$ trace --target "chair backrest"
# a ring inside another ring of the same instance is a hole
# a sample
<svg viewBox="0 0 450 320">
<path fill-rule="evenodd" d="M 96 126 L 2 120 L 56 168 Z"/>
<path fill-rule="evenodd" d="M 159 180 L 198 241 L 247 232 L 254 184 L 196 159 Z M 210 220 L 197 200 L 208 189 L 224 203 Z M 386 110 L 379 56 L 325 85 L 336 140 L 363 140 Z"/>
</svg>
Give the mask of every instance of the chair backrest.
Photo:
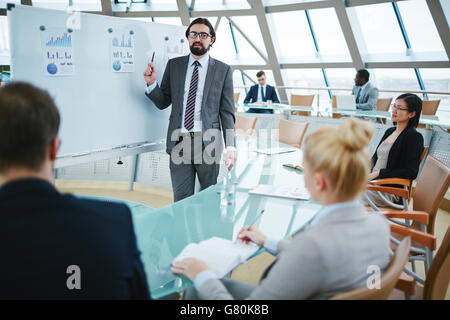
<svg viewBox="0 0 450 320">
<path fill-rule="evenodd" d="M 240 92 L 235 92 L 234 95 L 234 103 L 237 104 L 240 96 Z"/>
<path fill-rule="evenodd" d="M 337 103 L 336 96 L 334 95 L 332 95 L 332 107 L 333 109 L 337 109 Z M 333 114 L 332 117 L 336 119 L 342 118 L 344 116 L 340 114 Z"/>
<path fill-rule="evenodd" d="M 437 110 L 440 103 L 440 100 L 423 100 L 422 103 L 422 114 L 425 115 L 435 115 Z"/>
<path fill-rule="evenodd" d="M 392 100 L 392 98 L 379 98 L 377 101 L 377 110 L 380 111 L 389 111 L 389 108 L 391 104 Z"/>
<path fill-rule="evenodd" d="M 444 163 L 429 155 L 426 160 L 416 185 L 413 198 L 413 210 L 418 211 L 425 211 L 430 215 L 427 227 L 427 232 L 434 235 L 434 228 L 437 212 L 439 205 L 445 194 L 450 184 L 450 168 L 445 165 Z M 417 228 L 417 223 L 412 225 Z"/>
<path fill-rule="evenodd" d="M 256 124 L 257 118 L 258 117 L 252 117 L 235 114 L 236 119 L 235 128 L 236 133 L 241 134 L 252 135 Z"/>
<path fill-rule="evenodd" d="M 312 106 L 312 105 L 315 95 L 303 95 L 291 94 L 291 105 L 294 106 Z"/>
<path fill-rule="evenodd" d="M 424 288 L 423 299 L 428 300 L 444 300 L 450 281 L 450 226 L 449 226 L 441 244 L 434 258 L 426 277 Z"/>
<path fill-rule="evenodd" d="M 380 282 L 380 289 L 374 288 L 370 289 L 366 286 L 343 293 L 332 297 L 331 300 L 386 300 L 394 288 L 403 269 L 408 259 L 411 242 L 410 237 L 405 237 L 400 243 L 390 263 L 388 268 L 381 277 Z"/>
<path fill-rule="evenodd" d="M 300 148 L 305 134 L 309 124 L 308 122 L 292 121 L 287 120 L 283 119 L 279 119 L 279 131 L 278 140 L 283 143 L 288 144 Z"/>
</svg>

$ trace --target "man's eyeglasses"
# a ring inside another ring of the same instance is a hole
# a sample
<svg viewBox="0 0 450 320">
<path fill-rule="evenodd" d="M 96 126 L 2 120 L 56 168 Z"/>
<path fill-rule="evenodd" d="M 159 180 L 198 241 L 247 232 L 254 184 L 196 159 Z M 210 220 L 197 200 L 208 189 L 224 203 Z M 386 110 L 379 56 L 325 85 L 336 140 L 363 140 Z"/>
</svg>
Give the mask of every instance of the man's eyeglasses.
<svg viewBox="0 0 450 320">
<path fill-rule="evenodd" d="M 401 111 L 406 111 L 409 109 L 407 108 L 402 108 L 398 106 L 394 105 L 391 105 L 391 110 L 394 111 L 394 110 Z"/>
<path fill-rule="evenodd" d="M 192 31 L 188 33 L 188 37 L 192 39 L 196 39 L 198 37 L 203 40 L 208 39 L 206 38 L 211 37 L 211 35 L 205 32 L 201 32 L 199 33 Z"/>
</svg>

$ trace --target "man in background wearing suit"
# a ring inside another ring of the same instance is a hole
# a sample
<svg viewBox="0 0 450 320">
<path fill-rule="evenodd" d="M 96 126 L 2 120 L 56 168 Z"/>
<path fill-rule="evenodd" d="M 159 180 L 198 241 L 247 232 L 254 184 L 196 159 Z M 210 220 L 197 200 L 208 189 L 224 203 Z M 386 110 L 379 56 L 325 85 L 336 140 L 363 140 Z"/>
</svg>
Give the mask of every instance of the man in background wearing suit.
<svg viewBox="0 0 450 320">
<path fill-rule="evenodd" d="M 362 110 L 376 110 L 378 97 L 378 89 L 369 83 L 369 79 L 370 73 L 365 69 L 361 69 L 357 71 L 356 76 L 354 80 L 355 81 L 355 85 L 352 90 L 352 95 L 355 95 L 356 99 L 356 108 Z"/>
<path fill-rule="evenodd" d="M 259 85 L 255 85 L 251 87 L 244 101 L 244 104 L 252 103 L 257 102 L 265 102 L 270 99 L 273 103 L 280 103 L 279 99 L 278 99 L 276 91 L 274 87 L 266 84 L 266 76 L 263 70 L 257 73 L 257 78 Z M 272 114 L 273 110 L 258 109 L 254 108 L 251 108 L 245 112 L 250 113 L 267 113 Z"/>
<path fill-rule="evenodd" d="M 204 18 L 196 18 L 186 30 L 186 37 L 189 42 L 191 54 L 169 60 L 166 66 L 162 80 L 160 84 L 156 81 L 156 72 L 153 64 L 149 63 L 144 73 L 144 78 L 147 85 L 146 94 L 160 110 L 172 105 L 166 142 L 166 151 L 170 156 L 170 168 L 172 185 L 174 196 L 174 201 L 179 201 L 194 194 L 196 175 L 202 190 L 217 183 L 220 161 L 223 149 L 222 137 L 226 147 L 226 165 L 230 171 L 236 161 L 234 129 L 235 122 L 232 71 L 230 66 L 209 56 L 209 50 L 216 39 L 214 30 L 210 22 Z"/>
<path fill-rule="evenodd" d="M 60 142 L 58 135 L 60 116 L 53 100 L 47 92 L 23 82 L 14 82 L 0 88 L 0 249 L 2 255 L 0 267 L 0 299 L 149 299 L 149 291 L 145 274 L 138 250 L 130 211 L 125 204 L 79 199 L 71 195 L 59 193 L 51 183 L 54 175 L 54 165 Z"/>
</svg>

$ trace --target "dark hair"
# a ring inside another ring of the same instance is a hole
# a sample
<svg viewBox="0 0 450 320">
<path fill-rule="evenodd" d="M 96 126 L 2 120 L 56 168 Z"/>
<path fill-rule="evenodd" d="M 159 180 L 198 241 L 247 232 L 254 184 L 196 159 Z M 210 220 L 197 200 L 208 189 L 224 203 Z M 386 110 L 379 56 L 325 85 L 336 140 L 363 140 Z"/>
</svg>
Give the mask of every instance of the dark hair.
<svg viewBox="0 0 450 320">
<path fill-rule="evenodd" d="M 265 73 L 264 71 L 260 71 L 256 74 L 257 78 L 258 78 L 266 74 Z"/>
<path fill-rule="evenodd" d="M 421 113 L 422 109 L 422 101 L 416 94 L 408 93 L 404 93 L 406 94 L 402 94 L 396 98 L 396 100 L 400 99 L 404 100 L 407 105 L 409 113 L 416 112 L 415 116 L 414 117 L 409 119 L 408 123 L 407 128 L 412 128 L 412 127 L 416 128 L 418 126 Z"/>
<path fill-rule="evenodd" d="M 212 38 L 215 38 L 216 36 L 213 26 L 207 18 L 203 18 L 199 17 L 191 22 L 187 29 L 185 33 L 186 38 L 188 38 L 188 33 L 189 33 L 192 26 L 196 24 L 202 24 L 206 25 L 209 29 L 209 32 Z"/>
<path fill-rule="evenodd" d="M 369 81 L 370 74 L 369 73 L 366 69 L 361 69 L 357 71 L 357 76 L 358 74 L 359 78 L 361 78 L 366 79 L 364 80 Z"/>
<path fill-rule="evenodd" d="M 47 91 L 42 90 L 30 84 L 23 82 L 12 82 L 0 88 L 0 172 L 4 172 L 11 167 L 22 167 L 36 171 L 40 169 L 44 162 L 46 153 L 52 140 L 57 136 L 60 122 L 60 116 L 57 108 L 52 98 Z"/>
</svg>

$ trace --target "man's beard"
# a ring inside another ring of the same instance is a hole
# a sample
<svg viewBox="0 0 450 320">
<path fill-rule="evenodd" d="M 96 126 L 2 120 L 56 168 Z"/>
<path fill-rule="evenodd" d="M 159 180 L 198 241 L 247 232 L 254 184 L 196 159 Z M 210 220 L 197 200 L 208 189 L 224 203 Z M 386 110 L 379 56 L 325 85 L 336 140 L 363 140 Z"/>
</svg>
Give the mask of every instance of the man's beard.
<svg viewBox="0 0 450 320">
<path fill-rule="evenodd" d="M 196 42 L 191 45 L 190 48 L 191 53 L 197 56 L 201 56 L 208 52 L 209 48 L 205 48 L 202 43 Z M 196 47 L 193 46 L 197 44 L 200 44 L 201 47 L 200 48 Z"/>
</svg>

